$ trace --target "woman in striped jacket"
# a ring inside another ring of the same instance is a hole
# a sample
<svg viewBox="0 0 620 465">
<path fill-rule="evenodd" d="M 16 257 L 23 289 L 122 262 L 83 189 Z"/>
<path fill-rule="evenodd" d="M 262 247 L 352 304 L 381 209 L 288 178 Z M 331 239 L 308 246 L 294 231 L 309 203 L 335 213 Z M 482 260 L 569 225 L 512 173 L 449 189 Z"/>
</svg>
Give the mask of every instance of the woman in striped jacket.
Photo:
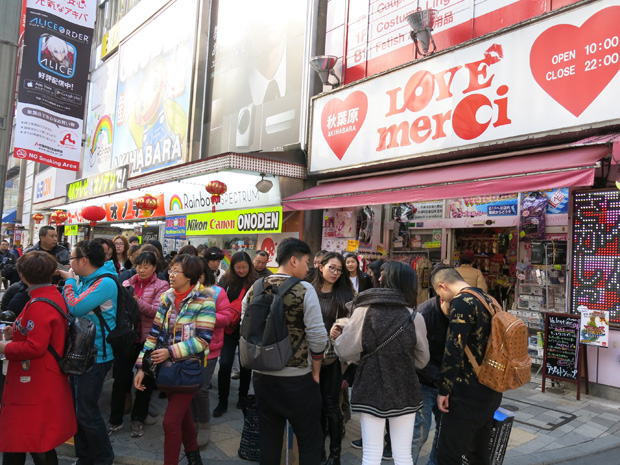
<svg viewBox="0 0 620 465">
<path fill-rule="evenodd" d="M 164 348 L 153 350 L 151 358 L 154 364 L 160 364 L 169 359 L 180 360 L 193 356 L 207 356 L 216 320 L 215 305 L 210 289 L 200 290 L 199 279 L 204 269 L 201 258 L 187 255 L 177 255 L 170 265 L 169 272 L 171 289 L 162 295 L 159 308 L 149 335 L 136 363 L 138 371 L 134 379 L 136 389 L 145 390 L 143 382 L 145 374 L 142 368 L 142 361 L 145 351 L 163 346 Z M 202 465 L 196 437 L 196 430 L 190 412 L 190 405 L 195 393 L 168 393 L 168 406 L 164 417 L 163 426 L 165 435 L 164 446 L 164 465 L 177 465 L 182 444 L 184 445 L 189 465 Z"/>
</svg>

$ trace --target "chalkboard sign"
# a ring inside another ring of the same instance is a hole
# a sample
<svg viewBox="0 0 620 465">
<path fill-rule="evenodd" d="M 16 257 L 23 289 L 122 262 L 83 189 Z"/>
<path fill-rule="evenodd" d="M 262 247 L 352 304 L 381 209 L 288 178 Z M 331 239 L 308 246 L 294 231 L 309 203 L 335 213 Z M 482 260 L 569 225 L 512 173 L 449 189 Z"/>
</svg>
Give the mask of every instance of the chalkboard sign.
<svg viewBox="0 0 620 465">
<path fill-rule="evenodd" d="M 579 359 L 578 361 L 579 347 L 580 315 L 555 313 L 546 313 L 545 335 L 544 362 L 544 373 L 545 377 L 565 380 L 579 382 Z"/>
</svg>

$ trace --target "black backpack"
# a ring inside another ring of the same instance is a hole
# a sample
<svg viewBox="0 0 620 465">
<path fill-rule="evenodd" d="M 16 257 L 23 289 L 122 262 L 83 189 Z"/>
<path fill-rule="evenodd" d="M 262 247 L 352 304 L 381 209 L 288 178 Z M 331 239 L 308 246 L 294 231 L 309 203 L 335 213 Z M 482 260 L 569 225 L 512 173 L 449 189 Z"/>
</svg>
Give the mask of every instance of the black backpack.
<svg viewBox="0 0 620 465">
<path fill-rule="evenodd" d="M 102 334 L 108 333 L 106 340 L 112 347 L 114 356 L 120 358 L 129 358 L 135 356 L 135 346 L 139 338 L 137 327 L 139 319 L 139 307 L 137 302 L 133 296 L 133 289 L 123 287 L 114 274 L 102 274 L 98 278 L 112 278 L 117 286 L 118 294 L 116 318 L 116 326 L 114 330 L 110 330 L 109 325 L 105 322 L 100 308 L 95 309 L 94 312 L 99 318 Z M 107 352 L 105 344 L 103 350 L 103 358 L 107 359 Z"/>
<path fill-rule="evenodd" d="M 239 353 L 241 365 L 245 368 L 262 371 L 278 371 L 284 369 L 303 341 L 303 337 L 293 351 L 290 341 L 288 328 L 281 297 L 293 286 L 301 280 L 291 276 L 281 285 L 277 287 L 270 285 L 264 288 L 264 279 L 259 279 L 254 283 L 252 300 L 245 311 L 240 330 Z"/>
<path fill-rule="evenodd" d="M 38 297 L 31 300 L 29 305 L 35 302 L 44 302 L 49 304 L 57 310 L 68 322 L 68 328 L 65 339 L 65 343 L 62 358 L 51 345 L 48 345 L 48 349 L 56 360 L 62 372 L 68 375 L 80 375 L 84 373 L 95 364 L 96 360 L 97 350 L 95 345 L 96 329 L 94 323 L 86 318 L 74 317 L 66 313 L 62 309 L 58 304 L 50 299 L 42 297 Z"/>
</svg>

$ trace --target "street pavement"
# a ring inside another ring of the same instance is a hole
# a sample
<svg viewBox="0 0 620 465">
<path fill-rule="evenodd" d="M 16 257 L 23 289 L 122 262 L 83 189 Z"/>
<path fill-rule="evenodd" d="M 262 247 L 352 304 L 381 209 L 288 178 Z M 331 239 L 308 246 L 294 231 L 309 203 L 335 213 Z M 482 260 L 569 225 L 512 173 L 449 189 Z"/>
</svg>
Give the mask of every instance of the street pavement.
<svg viewBox="0 0 620 465">
<path fill-rule="evenodd" d="M 541 393 L 540 375 L 529 384 L 505 394 L 501 407 L 514 412 L 515 418 L 504 465 L 535 465 L 562 463 L 581 458 L 587 464 L 591 455 L 620 447 L 620 404 L 581 393 L 582 401 L 577 401 L 574 391 L 547 387 L 547 393 Z M 156 426 L 145 426 L 145 435 L 140 438 L 130 438 L 130 417 L 126 415 L 123 430 L 113 434 L 111 438 L 116 456 L 115 464 L 138 465 L 162 464 L 163 460 L 164 433 L 161 425 L 166 405 L 166 399 L 159 399 L 156 392 L 153 397 L 153 403 L 160 413 L 156 418 Z M 211 418 L 212 430 L 210 444 L 200 450 L 204 464 L 221 465 L 249 464 L 237 456 L 243 424 L 243 413 L 236 408 L 238 381 L 232 380 L 229 410 L 221 418 Z M 347 423 L 341 460 L 343 465 L 361 465 L 362 451 L 351 447 L 351 441 L 361 437 L 359 417 L 354 414 L 352 420 Z M 105 384 L 100 404 L 107 422 L 112 382 L 110 378 Z M 73 455 L 73 446 L 66 444 L 57 449 L 60 456 L 70 459 Z M 425 465 L 427 461 L 433 432 L 423 449 L 418 464 Z M 211 392 L 211 409 L 217 404 L 217 370 Z M 182 454 L 180 464 L 185 465 L 187 461 Z"/>
</svg>

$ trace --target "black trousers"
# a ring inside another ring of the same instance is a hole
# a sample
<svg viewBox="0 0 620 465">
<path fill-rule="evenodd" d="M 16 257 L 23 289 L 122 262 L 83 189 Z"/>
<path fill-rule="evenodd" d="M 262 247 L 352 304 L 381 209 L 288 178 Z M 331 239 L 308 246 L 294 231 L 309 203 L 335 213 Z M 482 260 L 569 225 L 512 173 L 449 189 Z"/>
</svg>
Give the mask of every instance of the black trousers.
<svg viewBox="0 0 620 465">
<path fill-rule="evenodd" d="M 322 430 L 320 425 L 321 399 L 319 384 L 314 381 L 311 374 L 292 377 L 283 377 L 266 375 L 255 372 L 253 381 L 259 415 L 260 465 L 271 465 L 280 463 L 286 419 L 290 422 L 298 442 L 300 465 L 319 465 L 321 460 L 321 451 L 323 444 Z"/>
<path fill-rule="evenodd" d="M 134 354 L 128 357 L 115 357 L 113 363 L 113 378 L 114 378 L 111 397 L 111 406 L 109 423 L 113 425 L 119 425 L 123 423 L 126 395 L 131 394 L 133 383 L 133 372 L 134 366 L 142 348 L 143 344 L 135 343 Z M 149 401 L 154 385 L 144 383 L 147 387 Z M 148 412 L 148 402 L 145 410 Z M 144 421 L 146 415 L 144 417 L 139 421 Z"/>
<path fill-rule="evenodd" d="M 329 365 L 322 365 L 320 372 L 320 386 L 322 402 L 321 417 L 321 423 L 324 439 L 329 435 L 330 439 L 330 444 L 329 455 L 335 458 L 340 457 L 341 451 L 342 432 L 344 420 L 340 406 L 340 394 L 342 382 L 341 363 L 337 360 Z"/>
<path fill-rule="evenodd" d="M 489 452 L 489 446 L 492 423 L 494 413 L 501 404 L 502 394 L 494 391 L 477 383 L 470 385 L 456 384 L 449 398 L 449 413 L 442 413 L 438 432 L 437 453 L 437 459 L 438 465 L 462 465 L 462 455 L 467 456 L 470 465 L 489 465 L 490 461 Z"/>
<path fill-rule="evenodd" d="M 57 456 L 55 449 L 49 451 L 44 453 L 31 453 L 31 456 L 35 465 L 58 465 L 58 461 Z M 24 465 L 26 460 L 26 453 L 21 453 L 17 452 L 11 453 L 5 452 L 3 455 L 2 465 Z"/>
</svg>

